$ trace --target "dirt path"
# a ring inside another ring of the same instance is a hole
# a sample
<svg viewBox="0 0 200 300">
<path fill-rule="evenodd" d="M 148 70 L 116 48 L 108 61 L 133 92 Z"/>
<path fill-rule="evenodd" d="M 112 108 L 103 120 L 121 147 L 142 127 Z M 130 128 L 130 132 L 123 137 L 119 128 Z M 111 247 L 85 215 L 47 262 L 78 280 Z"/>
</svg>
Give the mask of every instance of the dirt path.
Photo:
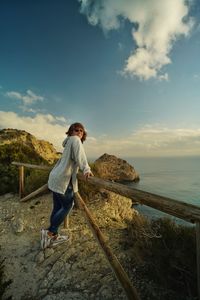
<svg viewBox="0 0 200 300">
<path fill-rule="evenodd" d="M 1 206 L 0 215 L 1 258 L 5 259 L 5 278 L 13 280 L 4 294 L 3 299 L 10 297 L 14 300 L 43 299 L 47 300 L 60 299 L 76 300 L 87 299 L 126 299 L 124 292 L 112 272 L 104 256 L 80 212 L 75 208 L 70 217 L 70 230 L 61 230 L 70 236 L 70 240 L 66 243 L 60 245 L 55 248 L 49 248 L 44 251 L 40 249 L 40 229 L 48 226 L 48 219 L 51 209 L 51 195 L 47 194 L 26 203 L 19 203 L 17 196 L 7 195 L 0 197 Z M 105 209 L 100 208 L 98 199 L 95 200 L 97 204 L 93 203 L 89 209 L 98 211 L 97 218 L 101 223 L 101 228 L 119 260 L 126 264 L 128 263 L 128 252 L 122 251 L 119 246 L 119 239 L 123 237 L 126 227 L 125 223 L 116 222 L 114 218 L 110 219 L 105 217 Z M 105 207 L 109 205 L 105 203 Z"/>
</svg>

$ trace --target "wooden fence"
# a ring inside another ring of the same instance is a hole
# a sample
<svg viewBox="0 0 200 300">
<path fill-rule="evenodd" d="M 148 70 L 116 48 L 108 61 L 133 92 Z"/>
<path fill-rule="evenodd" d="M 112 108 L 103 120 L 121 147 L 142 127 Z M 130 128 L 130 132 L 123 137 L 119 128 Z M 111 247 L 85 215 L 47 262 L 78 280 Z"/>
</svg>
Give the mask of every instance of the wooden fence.
<svg viewBox="0 0 200 300">
<path fill-rule="evenodd" d="M 195 224 L 196 234 L 197 272 L 197 277 L 198 295 L 200 300 L 200 207 L 191 204 L 154 194 L 142 191 L 117 183 L 95 177 L 88 178 L 89 183 L 96 187 L 100 187 L 116 193 L 153 208 L 186 221 Z M 109 248 L 109 251 L 105 250 L 107 246 L 105 244 L 104 240 L 102 235 L 102 241 L 99 237 L 101 234 L 97 231 L 100 230 L 97 225 L 92 221 L 91 222 L 90 214 L 84 202 L 78 193 L 76 193 L 76 198 L 78 205 L 85 213 L 86 218 L 90 225 L 93 227 L 93 232 L 102 247 L 103 250 L 110 264 L 110 258 L 113 255 L 113 259 L 114 263 L 111 266 L 114 271 L 116 276 L 120 282 L 126 293 L 128 299 L 140 299 L 134 287 L 132 287 L 130 282 L 126 274 L 117 260 L 112 253 Z M 48 189 L 47 184 L 43 185 L 42 187 L 25 197 L 23 197 L 24 193 L 24 167 L 39 169 L 44 170 L 50 170 L 51 168 L 47 166 L 40 166 L 36 165 L 14 162 L 11 164 L 19 166 L 19 194 L 22 202 L 27 201 L 33 197 L 44 191 Z M 79 179 L 82 180 L 84 176 L 78 175 Z M 69 221 L 65 221 L 65 225 L 66 223 Z M 94 228 L 98 228 L 98 230 L 94 229 Z"/>
</svg>

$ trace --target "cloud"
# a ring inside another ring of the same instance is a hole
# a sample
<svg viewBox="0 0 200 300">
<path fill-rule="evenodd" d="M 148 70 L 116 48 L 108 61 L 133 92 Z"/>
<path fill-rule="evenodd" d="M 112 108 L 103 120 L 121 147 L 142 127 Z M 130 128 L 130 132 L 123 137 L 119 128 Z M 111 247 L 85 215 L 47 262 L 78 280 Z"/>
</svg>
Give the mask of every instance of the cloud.
<svg viewBox="0 0 200 300">
<path fill-rule="evenodd" d="M 136 45 L 136 47 L 127 59 L 122 73 L 125 75 L 135 76 L 142 80 L 147 80 L 151 78 L 156 78 L 160 80 L 168 80 L 168 73 L 162 74 L 162 68 L 172 62 L 169 55 L 175 41 L 182 35 L 187 36 L 193 26 L 193 20 L 188 17 L 189 7 L 185 0 L 170 0 L 166 1 L 154 0 L 98 0 L 94 1 L 90 0 L 79 0 L 81 7 L 80 11 L 87 16 L 88 20 L 91 25 L 99 25 L 104 31 L 115 30 L 119 28 L 124 20 L 128 21 L 133 25 L 132 32 L 132 37 Z"/>
<path fill-rule="evenodd" d="M 194 73 L 193 78 L 196 82 L 199 82 L 200 80 L 200 74 L 195 74 Z"/>
<path fill-rule="evenodd" d="M 33 117 L 27 116 L 21 116 L 14 112 L 8 112 L 0 111 L 0 128 L 12 128 L 21 130 L 25 130 L 30 133 L 37 137 L 37 138 L 46 140 L 54 144 L 55 147 L 59 150 L 61 150 L 62 139 L 66 138 L 65 137 L 65 133 L 69 125 L 66 120 L 62 117 L 55 117 L 50 114 L 38 114 Z"/>
<path fill-rule="evenodd" d="M 113 154 L 123 158 L 129 157 L 148 156 L 174 156 L 195 155 L 199 155 L 200 139 L 200 127 L 195 129 L 181 128 L 172 128 L 172 129 L 159 126 L 159 125 L 147 125 L 133 132 L 132 136 L 126 136 L 123 138 L 114 139 L 108 137 L 104 138 L 92 139 L 88 139 L 87 144 L 87 150 L 88 154 L 92 157 L 98 157 L 104 153 Z"/>
<path fill-rule="evenodd" d="M 105 134 L 98 135 L 98 138 L 89 135 L 85 144 L 84 145 L 88 157 L 93 158 L 97 158 L 104 153 L 112 154 L 122 158 L 144 156 L 174 156 L 195 155 L 199 155 L 200 141 L 200 126 L 192 129 L 186 128 L 169 128 L 158 125 L 147 125 L 136 130 L 130 135 L 115 139 Z M 62 151 L 62 140 L 66 137 L 65 133 L 70 125 L 68 121 L 61 116 L 54 116 L 50 114 L 38 114 L 33 117 L 21 116 L 13 112 L 8 112 L 0 111 L 0 128 L 12 128 L 25 130 L 40 139 L 46 140 L 52 143 L 58 151 Z"/>
<path fill-rule="evenodd" d="M 125 47 L 122 43 L 119 42 L 118 45 L 118 49 L 119 51 L 123 51 Z"/>
<path fill-rule="evenodd" d="M 44 97 L 37 95 L 33 92 L 31 90 L 27 90 L 25 95 L 24 93 L 24 95 L 18 92 L 14 91 L 12 91 L 6 92 L 6 96 L 12 99 L 14 99 L 21 100 L 24 106 L 28 106 L 34 104 L 39 101 L 43 101 L 44 99 Z"/>
</svg>

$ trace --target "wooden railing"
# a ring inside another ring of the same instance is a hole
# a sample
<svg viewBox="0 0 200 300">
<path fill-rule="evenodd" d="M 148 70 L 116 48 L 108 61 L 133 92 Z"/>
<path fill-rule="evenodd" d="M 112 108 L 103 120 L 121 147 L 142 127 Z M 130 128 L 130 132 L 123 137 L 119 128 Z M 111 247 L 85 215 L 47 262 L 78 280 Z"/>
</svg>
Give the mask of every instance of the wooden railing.
<svg viewBox="0 0 200 300">
<path fill-rule="evenodd" d="M 128 276 L 120 263 L 117 258 L 113 253 L 111 249 L 107 244 L 104 236 L 100 229 L 94 220 L 85 203 L 78 192 L 74 194 L 75 196 L 76 205 L 79 207 L 92 231 L 94 236 L 98 242 L 111 268 L 122 287 L 128 299 L 133 300 L 141 300 L 135 288 L 132 284 Z M 44 185 L 37 190 L 28 195 L 23 198 L 24 192 L 24 167 L 32 168 L 36 169 L 49 170 L 52 168 L 51 167 L 45 166 L 40 166 L 15 162 L 14 162 L 11 164 L 19 166 L 19 188 L 20 202 L 24 202 L 29 200 L 37 195 L 42 192 L 45 192 L 48 188 L 47 184 Z M 68 227 L 68 223 L 69 219 L 66 217 L 64 223 L 64 228 Z"/>
<path fill-rule="evenodd" d="M 200 300 L 200 207 L 184 202 L 165 197 L 131 188 L 122 184 L 117 183 L 95 177 L 88 178 L 89 183 L 96 187 L 100 187 L 116 193 L 129 198 L 140 203 L 148 206 L 191 223 L 195 224 L 196 232 L 196 242 L 197 264 L 197 279 L 199 300 Z M 33 197 L 44 191 L 48 188 L 46 184 L 37 190 L 25 197 L 23 197 L 24 189 L 24 167 L 47 170 L 50 170 L 51 168 L 47 166 L 40 166 L 28 164 L 13 162 L 12 164 L 19 166 L 19 191 L 20 197 L 22 202 L 27 201 Z M 136 290 L 131 286 L 130 282 L 124 274 L 122 276 L 124 280 L 121 281 L 121 273 L 117 275 L 115 271 L 115 275 L 116 275 L 125 291 L 127 295 L 128 299 L 139 299 Z M 86 218 L 90 225 L 93 224 L 88 216 L 88 209 L 83 208 L 86 207 L 84 202 L 78 193 L 76 193 L 76 197 L 78 205 L 86 214 Z M 110 262 L 110 256 L 104 248 L 104 252 L 107 256 L 108 261 Z M 99 242 L 102 244 L 99 239 L 99 235 L 96 230 L 92 230 L 94 231 Z M 78 175 L 78 177 L 81 181 L 83 179 L 83 175 Z M 115 270 L 116 268 L 112 266 L 113 269 Z M 120 266 L 118 269 L 122 268 Z"/>
</svg>

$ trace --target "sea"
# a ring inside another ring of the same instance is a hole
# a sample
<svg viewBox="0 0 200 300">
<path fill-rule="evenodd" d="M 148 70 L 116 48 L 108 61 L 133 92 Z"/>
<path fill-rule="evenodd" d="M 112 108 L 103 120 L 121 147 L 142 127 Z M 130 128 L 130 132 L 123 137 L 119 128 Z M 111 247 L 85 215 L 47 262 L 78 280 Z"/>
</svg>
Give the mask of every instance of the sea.
<svg viewBox="0 0 200 300">
<path fill-rule="evenodd" d="M 133 158 L 124 158 L 128 163 L 132 165 L 139 174 L 141 180 L 137 183 L 129 183 L 129 186 L 140 190 L 149 192 L 155 194 L 160 195 L 195 205 L 200 207 L 200 156 L 190 156 L 186 157 L 146 157 L 142 158 L 137 157 Z M 145 215 L 151 217 L 155 217 L 169 216 L 149 207 L 142 205 L 140 205 L 136 208 Z"/>
</svg>

